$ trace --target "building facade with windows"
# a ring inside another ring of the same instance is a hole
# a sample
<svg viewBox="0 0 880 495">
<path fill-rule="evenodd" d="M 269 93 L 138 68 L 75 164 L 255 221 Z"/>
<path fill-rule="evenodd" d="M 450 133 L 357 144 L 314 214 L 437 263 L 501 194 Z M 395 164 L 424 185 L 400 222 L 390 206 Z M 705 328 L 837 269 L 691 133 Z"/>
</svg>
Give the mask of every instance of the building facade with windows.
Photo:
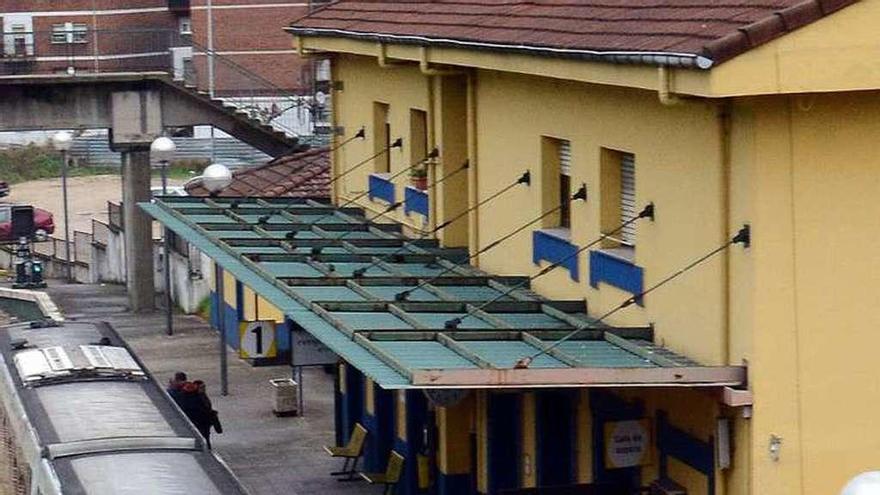
<svg viewBox="0 0 880 495">
<path fill-rule="evenodd" d="M 429 407 L 438 444 L 432 455 L 442 493 L 497 493 L 501 490 L 582 483 L 610 486 L 622 494 L 653 483 L 660 493 L 724 494 L 836 494 L 853 475 L 880 467 L 880 434 L 873 424 L 880 397 L 874 378 L 874 327 L 880 320 L 872 290 L 880 276 L 880 237 L 870 226 L 880 214 L 875 198 L 880 177 L 877 145 L 880 85 L 874 28 L 880 16 L 880 2 L 785 1 L 729 7 L 706 2 L 651 2 L 506 5 L 488 2 L 338 2 L 293 23 L 290 30 L 301 53 L 331 58 L 336 144 L 333 159 L 335 205 L 361 207 L 375 223 L 400 222 L 411 237 L 438 237 L 444 246 L 468 248 L 470 262 L 489 274 L 535 276 L 530 289 L 552 300 L 585 300 L 588 314 L 617 329 L 648 327 L 653 350 L 640 356 L 656 365 L 667 351 L 686 358 L 691 366 L 743 368 L 748 376 L 742 383 L 710 386 L 612 382 L 587 387 L 585 371 L 565 387 L 516 352 L 486 355 L 488 348 L 436 339 L 491 373 L 472 380 L 434 363 L 419 372 L 448 377 L 447 388 L 476 389 L 455 405 Z M 339 374 L 339 429 L 349 431 L 352 416 L 370 419 L 371 434 L 384 452 L 413 438 L 406 422 L 425 411 L 409 407 L 412 392 L 396 390 L 351 354 Z M 407 342 L 371 346 L 354 337 L 384 362 L 404 369 L 421 347 Z M 568 359 L 551 337 L 535 342 L 519 337 L 560 360 Z M 428 190 L 412 186 L 411 171 L 427 163 Z M 405 425 L 384 431 L 379 416 Z"/>
<path fill-rule="evenodd" d="M 6 74 L 90 72 L 118 70 L 166 70 L 169 65 L 170 49 L 188 44 L 180 32 L 189 14 L 185 8 L 172 8 L 167 0 L 147 0 L 131 2 L 72 0 L 61 2 L 41 2 L 6 0 L 0 3 L 0 16 L 2 20 L 2 72 Z"/>
</svg>

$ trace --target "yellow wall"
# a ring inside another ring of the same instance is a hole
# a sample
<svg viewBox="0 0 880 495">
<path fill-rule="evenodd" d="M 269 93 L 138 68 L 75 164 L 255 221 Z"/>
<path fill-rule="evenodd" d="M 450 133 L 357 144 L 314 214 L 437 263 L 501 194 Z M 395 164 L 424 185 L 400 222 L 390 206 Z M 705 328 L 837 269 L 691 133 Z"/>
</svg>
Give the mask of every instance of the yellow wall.
<svg viewBox="0 0 880 495">
<path fill-rule="evenodd" d="M 480 241 L 483 246 L 541 215 L 542 183 L 540 169 L 542 135 L 571 141 L 573 189 L 586 182 L 590 196 L 586 202 L 575 202 L 572 207 L 572 242 L 580 247 L 600 237 L 601 202 L 600 159 L 602 147 L 636 154 L 636 190 L 638 204 L 656 203 L 657 221 L 638 221 L 636 263 L 645 268 L 646 287 L 722 243 L 726 236 L 722 231 L 722 205 L 718 194 L 722 184 L 721 143 L 716 104 L 695 102 L 675 107 L 663 107 L 651 93 L 481 71 L 478 94 L 479 108 L 479 197 L 486 197 L 511 182 L 526 169 L 533 171 L 531 188 L 519 188 L 501 197 L 481 216 Z M 610 324 L 654 324 L 659 341 L 704 363 L 717 364 L 723 360 L 720 262 L 713 260 L 669 287 L 647 297 L 644 310 L 633 306 L 609 319 Z M 581 282 L 573 282 L 565 270 L 557 270 L 535 281 L 536 290 L 551 297 L 588 299 L 592 313 L 600 314 L 624 301 L 630 295 L 602 283 L 598 291 L 589 287 L 587 256 L 581 256 Z M 530 229 L 481 256 L 481 269 L 508 274 L 534 273 L 539 270 L 531 261 L 532 242 Z"/>
<path fill-rule="evenodd" d="M 878 177 L 880 122 L 875 118 L 880 108 L 880 94 L 875 92 L 803 96 L 771 101 L 752 101 L 758 164 L 753 182 L 755 193 L 754 301 L 754 354 L 750 363 L 756 403 L 753 430 L 754 489 L 767 492 L 801 486 L 806 494 L 835 493 L 855 473 L 876 468 L 880 436 L 876 432 L 876 411 L 880 404 L 880 386 L 875 379 L 878 314 L 874 290 L 880 270 L 880 238 L 873 226 L 880 217 L 880 205 L 874 200 L 880 184 Z M 771 433 L 783 437 L 780 462 L 771 462 L 766 449 Z"/>
<path fill-rule="evenodd" d="M 475 394 L 470 394 L 465 400 L 452 407 L 438 407 L 436 411 L 438 434 L 437 464 L 440 471 L 445 474 L 450 475 L 470 473 L 471 467 L 471 452 L 470 435 L 473 428 L 476 401 Z"/>
<path fill-rule="evenodd" d="M 657 220 L 638 222 L 636 263 L 644 268 L 646 287 L 724 242 L 745 222 L 753 226 L 752 248 L 736 246 L 648 297 L 643 308 L 632 306 L 609 321 L 613 324 L 655 324 L 657 342 L 705 364 L 747 364 L 755 405 L 751 420 L 717 405 L 717 396 L 695 392 L 636 392 L 651 410 L 666 409 L 674 425 L 707 439 L 719 414 L 733 418 L 734 468 L 719 479 L 718 493 L 835 493 L 855 473 L 876 468 L 880 437 L 873 428 L 880 397 L 873 366 L 879 319 L 874 291 L 880 270 L 880 236 L 877 232 L 880 149 L 880 95 L 876 91 L 714 100 L 687 100 L 672 108 L 660 104 L 654 92 L 484 70 L 477 70 L 477 201 L 513 182 L 525 169 L 533 171 L 531 188 L 519 187 L 483 209 L 477 227 L 482 247 L 541 214 L 541 136 L 571 140 L 573 157 L 573 189 L 584 181 L 590 194 L 587 201 L 572 206 L 572 241 L 580 247 L 599 236 L 602 206 L 600 162 L 602 148 L 635 153 L 638 205 L 655 202 Z M 818 71 L 803 58 L 811 52 L 821 61 L 838 54 L 849 65 L 863 51 L 841 53 L 849 25 L 855 42 L 865 37 L 864 50 L 873 49 L 872 21 L 880 14 L 879 0 L 868 0 L 713 70 L 713 84 L 728 85 L 727 92 L 752 83 L 760 91 L 796 91 L 846 72 Z M 414 67 L 380 69 L 374 58 L 342 56 L 334 69 L 346 88 L 337 94 L 338 124 L 351 131 L 369 123 L 373 101 L 389 102 L 393 137 L 409 127 L 410 108 L 429 109 L 429 80 Z M 537 281 L 534 287 L 547 297 L 588 299 L 591 314 L 601 314 L 630 295 L 603 284 L 598 290 L 589 287 L 587 257 L 582 257 L 578 284 L 560 269 Z M 504 274 L 534 274 L 540 269 L 531 263 L 531 236 L 529 230 L 480 258 L 481 269 Z M 478 483 L 485 488 L 485 396 L 477 393 Z M 459 128 L 443 119 L 441 109 L 434 116 L 436 141 L 466 155 L 461 139 L 448 136 Z M 371 139 L 343 147 L 337 166 L 343 169 L 371 155 Z M 875 61 L 868 58 L 852 81 L 877 87 Z M 350 196 L 365 189 L 366 166 L 340 186 Z M 783 437 L 780 461 L 771 461 L 767 451 L 770 434 Z M 392 154 L 392 172 L 409 165 L 407 148 Z M 671 468 L 696 491 L 700 481 L 680 465 Z M 448 95 L 460 121 L 461 79 Z M 579 454 L 580 479 L 589 479 L 587 454 Z M 433 94 L 442 101 L 446 80 L 434 83 Z M 778 63 L 784 70 L 778 73 L 762 72 Z M 398 180 L 399 195 L 409 177 Z"/>
<path fill-rule="evenodd" d="M 246 321 L 250 321 L 263 320 L 261 321 L 272 320 L 282 324 L 285 320 L 284 314 L 276 307 L 263 298 L 255 294 L 253 290 L 244 284 L 242 293 L 243 299 L 243 315 Z"/>
<path fill-rule="evenodd" d="M 232 308 L 237 308 L 236 280 L 229 272 L 225 271 L 223 273 L 223 283 L 224 299 L 227 305 L 228 305 Z"/>
</svg>

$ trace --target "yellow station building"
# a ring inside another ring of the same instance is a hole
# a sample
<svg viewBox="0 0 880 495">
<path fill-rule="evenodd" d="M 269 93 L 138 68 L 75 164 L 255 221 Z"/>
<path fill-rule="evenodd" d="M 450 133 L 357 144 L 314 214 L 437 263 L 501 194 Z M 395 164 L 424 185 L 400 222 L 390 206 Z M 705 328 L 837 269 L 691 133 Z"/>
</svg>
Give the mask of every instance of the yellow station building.
<svg viewBox="0 0 880 495">
<path fill-rule="evenodd" d="M 873 202 L 880 190 L 880 0 L 787 0 L 725 4 L 710 1 L 526 2 L 445 1 L 333 2 L 290 26 L 299 52 L 332 60 L 333 194 L 338 219 L 366 215 L 358 244 L 326 241 L 336 225 L 315 230 L 324 240 L 274 234 L 273 222 L 325 221 L 312 204 L 285 206 L 268 201 L 198 204 L 182 200 L 152 209 L 150 213 L 186 239 L 203 245 L 224 271 L 221 305 L 230 327 L 259 313 L 310 333 L 342 358 L 337 381 L 337 437 L 343 443 L 358 421 L 368 428 L 366 467 L 381 470 L 391 448 L 404 454 L 407 470 L 398 492 L 417 493 L 431 482 L 439 493 L 633 493 L 652 484 L 657 493 L 784 495 L 834 495 L 856 474 L 880 468 L 880 389 L 875 363 L 880 315 L 874 290 L 880 280 L 880 204 Z M 495 330 L 475 340 L 425 302 L 421 307 L 381 284 L 436 284 L 436 270 L 401 278 L 369 277 L 378 265 L 393 273 L 413 273 L 402 257 L 364 254 L 401 240 L 388 237 L 400 228 L 415 243 L 433 239 L 474 267 L 431 294 L 449 294 L 456 282 L 504 292 L 490 275 L 509 285 L 526 275 L 532 292 L 491 311 L 474 302 L 467 311 Z M 547 328 L 549 316 L 598 335 L 599 343 Z M 408 335 L 363 330 L 377 325 L 421 330 Z M 527 361 L 521 346 L 544 350 L 541 358 Z M 314 245 L 348 252 L 345 263 Z M 377 323 L 380 309 L 396 316 L 396 323 Z M 341 303 L 357 295 L 370 303 Z M 549 492 L 549 485 L 582 491 Z M 519 326 L 543 327 L 533 335 Z M 540 318 L 525 307 L 543 307 Z M 314 303 L 332 293 L 333 302 Z"/>
<path fill-rule="evenodd" d="M 653 220 L 640 220 L 534 283 L 534 291 L 553 298 L 585 298 L 591 315 L 600 315 L 729 240 L 744 225 L 750 225 L 751 246 L 735 245 L 607 320 L 610 325 L 653 325 L 655 342 L 705 365 L 747 365 L 749 385 L 728 401 L 696 389 L 609 388 L 601 395 L 579 394 L 577 400 L 609 396 L 638 417 L 655 419 L 661 410 L 672 426 L 715 448 L 704 472 L 676 458 L 661 468 L 689 493 L 774 494 L 833 494 L 857 473 L 880 467 L 880 431 L 875 420 L 880 401 L 876 364 L 880 233 L 874 227 L 880 212 L 880 100 L 880 1 L 783 1 L 726 7 L 675 1 L 618 4 L 534 2 L 339 2 L 292 24 L 300 52 L 332 57 L 334 118 L 342 139 L 365 127 L 367 139 L 341 147 L 334 156 L 335 197 L 342 204 L 370 187 L 372 200 L 358 201 L 366 210 L 411 226 L 416 236 L 484 200 L 529 170 L 532 185 L 511 190 L 438 233 L 445 246 L 467 246 L 472 254 L 552 208 L 584 184 L 588 195 L 474 260 L 486 272 L 530 275 L 600 237 L 651 202 L 655 209 Z M 428 165 L 429 185 L 468 163 L 467 171 L 428 189 L 424 212 L 409 208 L 382 215 L 389 203 L 417 195 L 405 170 L 435 147 L 440 155 Z M 575 480 L 589 482 L 617 476 L 588 444 L 600 430 L 575 430 Z M 639 469 L 643 485 L 658 477 L 662 462 L 653 454 Z M 522 464 L 536 451 L 534 433 L 526 428 L 519 445 Z M 356 170 L 348 170 L 398 138 L 404 143 Z M 523 416 L 535 421 L 535 394 L 522 392 Z M 520 486 L 536 486 L 535 469 L 520 468 Z M 578 409 L 577 421 L 590 422 L 585 409 Z M 477 480 L 480 493 L 488 489 L 485 478 Z M 721 456 L 718 441 L 729 430 Z M 655 450 L 659 432 L 651 428 Z M 682 457 L 703 455 L 697 448 Z"/>
</svg>

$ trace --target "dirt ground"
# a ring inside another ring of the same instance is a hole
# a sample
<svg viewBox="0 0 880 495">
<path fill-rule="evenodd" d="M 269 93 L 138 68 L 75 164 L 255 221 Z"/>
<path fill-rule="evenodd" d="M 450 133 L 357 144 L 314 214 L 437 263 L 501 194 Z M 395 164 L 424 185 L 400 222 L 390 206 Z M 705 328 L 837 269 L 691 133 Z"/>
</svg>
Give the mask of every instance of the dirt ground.
<svg viewBox="0 0 880 495">
<path fill-rule="evenodd" d="M 97 175 L 99 176 L 75 177 L 68 179 L 69 213 L 72 231 L 91 232 L 91 218 L 107 222 L 107 201 L 120 202 L 122 195 L 120 175 Z M 28 204 L 45 209 L 53 213 L 56 227 L 55 236 L 60 238 L 64 233 L 63 200 L 60 178 L 12 184 L 10 195 L 0 201 L 21 204 Z M 157 176 L 153 181 L 153 186 L 161 186 L 160 180 Z M 169 180 L 169 185 L 180 185 L 183 181 Z"/>
</svg>

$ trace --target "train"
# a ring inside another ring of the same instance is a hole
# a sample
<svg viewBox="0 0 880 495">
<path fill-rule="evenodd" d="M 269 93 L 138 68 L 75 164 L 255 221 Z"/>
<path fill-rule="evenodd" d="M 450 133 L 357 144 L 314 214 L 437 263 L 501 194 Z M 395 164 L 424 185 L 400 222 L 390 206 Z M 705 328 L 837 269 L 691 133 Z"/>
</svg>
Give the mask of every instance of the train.
<svg viewBox="0 0 880 495">
<path fill-rule="evenodd" d="M 112 327 L 104 322 L 70 321 L 58 322 L 49 320 L 5 325 L 0 330 L 0 493 L 39 495 L 196 495 L 247 494 L 246 489 L 222 460 L 207 448 L 205 441 L 176 404 Z"/>
</svg>

